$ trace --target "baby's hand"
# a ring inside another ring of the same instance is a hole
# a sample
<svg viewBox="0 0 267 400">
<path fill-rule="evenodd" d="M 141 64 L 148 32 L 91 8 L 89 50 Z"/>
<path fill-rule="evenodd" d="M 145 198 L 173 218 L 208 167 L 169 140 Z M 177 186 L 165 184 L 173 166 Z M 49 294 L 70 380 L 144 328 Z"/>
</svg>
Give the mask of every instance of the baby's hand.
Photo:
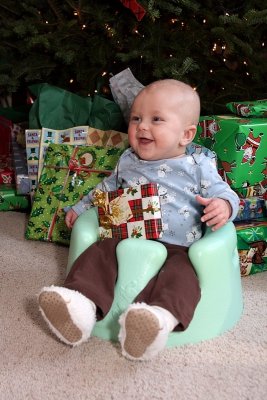
<svg viewBox="0 0 267 400">
<path fill-rule="evenodd" d="M 73 229 L 72 228 L 74 224 L 74 223 L 78 217 L 77 213 L 72 209 L 71 209 L 66 213 L 65 220 L 66 225 L 69 229 Z"/>
<path fill-rule="evenodd" d="M 198 195 L 197 194 L 196 199 L 200 204 L 204 206 L 204 211 L 203 209 L 204 214 L 201 219 L 202 222 L 206 222 L 207 226 L 211 226 L 213 231 L 218 229 L 224 225 L 229 219 L 232 213 L 232 209 L 230 203 L 226 200 L 218 198 L 204 198 Z"/>
</svg>

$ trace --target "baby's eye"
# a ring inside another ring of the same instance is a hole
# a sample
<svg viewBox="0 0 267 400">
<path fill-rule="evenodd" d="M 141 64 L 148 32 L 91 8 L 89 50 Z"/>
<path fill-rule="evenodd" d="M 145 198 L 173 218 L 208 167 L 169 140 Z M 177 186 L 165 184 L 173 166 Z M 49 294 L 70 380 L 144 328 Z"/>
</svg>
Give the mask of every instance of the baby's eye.
<svg viewBox="0 0 267 400">
<path fill-rule="evenodd" d="M 140 121 L 140 117 L 133 115 L 130 117 L 130 121 L 136 122 Z"/>
<path fill-rule="evenodd" d="M 153 119 L 154 122 L 162 121 L 162 118 L 158 116 L 154 116 Z"/>
</svg>

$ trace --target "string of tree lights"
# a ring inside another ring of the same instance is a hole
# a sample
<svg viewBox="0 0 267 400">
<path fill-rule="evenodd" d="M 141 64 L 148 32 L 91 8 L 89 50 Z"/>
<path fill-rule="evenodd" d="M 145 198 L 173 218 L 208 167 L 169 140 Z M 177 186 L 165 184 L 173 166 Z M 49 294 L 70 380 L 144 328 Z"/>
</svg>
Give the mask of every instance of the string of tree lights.
<svg viewBox="0 0 267 400">
<path fill-rule="evenodd" d="M 156 1 L 152 0 L 140 1 L 103 0 L 99 3 L 92 0 L 68 0 L 61 2 L 57 0 L 25 0 L 21 3 L 14 0 L 2 0 L 0 4 L 0 36 L 0 96 L 4 97 L 12 94 L 14 101 L 22 98 L 17 95 L 23 93 L 31 83 L 46 82 L 85 96 L 97 93 L 107 97 L 111 97 L 108 83 L 111 76 L 129 67 L 137 79 L 144 85 L 156 79 L 170 77 L 188 82 L 199 91 L 202 99 L 202 113 L 221 113 L 225 111 L 226 101 L 262 99 L 267 97 L 265 81 L 266 77 L 267 49 L 267 12 L 266 3 L 259 0 L 249 0 L 245 2 L 224 0 L 214 2 L 210 0 L 196 1 L 164 0 Z"/>
</svg>

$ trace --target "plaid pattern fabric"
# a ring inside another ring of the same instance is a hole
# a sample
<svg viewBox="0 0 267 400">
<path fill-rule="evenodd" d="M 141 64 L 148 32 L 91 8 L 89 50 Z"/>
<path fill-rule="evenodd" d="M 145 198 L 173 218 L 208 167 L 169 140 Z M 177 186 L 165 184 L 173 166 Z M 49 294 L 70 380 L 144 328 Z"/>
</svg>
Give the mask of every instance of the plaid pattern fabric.
<svg viewBox="0 0 267 400">
<path fill-rule="evenodd" d="M 112 237 L 122 239 L 130 237 L 134 238 L 155 239 L 162 237 L 162 223 L 160 205 L 160 201 L 158 191 L 158 184 L 153 183 L 146 184 L 113 191 L 107 193 L 107 213 L 102 206 L 98 206 L 100 226 L 99 230 L 100 234 L 100 239 L 104 239 L 108 237 Z M 119 225 L 115 225 L 110 222 L 110 226 L 107 227 L 106 222 L 107 221 L 106 217 L 112 216 L 112 208 L 110 208 L 113 200 L 122 198 L 126 198 L 132 215 L 126 220 L 122 221 Z"/>
</svg>

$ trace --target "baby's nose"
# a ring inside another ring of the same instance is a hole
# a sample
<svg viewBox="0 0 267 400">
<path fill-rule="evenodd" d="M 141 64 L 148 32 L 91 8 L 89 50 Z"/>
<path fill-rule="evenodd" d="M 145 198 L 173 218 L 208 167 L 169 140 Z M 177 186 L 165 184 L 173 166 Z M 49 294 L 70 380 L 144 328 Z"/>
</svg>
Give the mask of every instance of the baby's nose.
<svg viewBox="0 0 267 400">
<path fill-rule="evenodd" d="M 148 125 L 145 121 L 141 121 L 138 126 L 137 129 L 137 131 L 148 130 Z"/>
</svg>

